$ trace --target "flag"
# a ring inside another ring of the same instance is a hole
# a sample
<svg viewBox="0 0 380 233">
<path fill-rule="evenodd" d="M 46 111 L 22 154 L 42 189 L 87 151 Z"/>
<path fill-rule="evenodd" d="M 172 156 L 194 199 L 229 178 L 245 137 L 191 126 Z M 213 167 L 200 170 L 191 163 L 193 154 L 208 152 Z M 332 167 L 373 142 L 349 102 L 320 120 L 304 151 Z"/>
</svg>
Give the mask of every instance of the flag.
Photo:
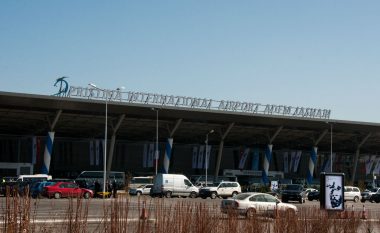
<svg viewBox="0 0 380 233">
<path fill-rule="evenodd" d="M 295 151 L 291 151 L 290 156 L 291 154 L 291 158 L 289 168 L 290 172 L 292 172 L 294 161 L 296 157 L 296 152 Z"/>
<path fill-rule="evenodd" d="M 252 170 L 258 171 L 259 169 L 259 148 L 254 148 L 253 151 L 252 166 Z"/>
<path fill-rule="evenodd" d="M 89 142 L 89 150 L 90 162 L 90 166 L 93 166 L 94 164 L 94 142 L 95 141 L 91 140 Z"/>
<path fill-rule="evenodd" d="M 98 166 L 99 166 L 100 154 L 100 142 L 99 140 L 95 140 L 95 165 Z"/>
<path fill-rule="evenodd" d="M 37 140 L 36 136 L 33 136 L 32 139 L 32 164 L 36 164 L 37 156 Z"/>
<path fill-rule="evenodd" d="M 147 168 L 148 166 L 148 145 L 149 144 L 145 143 L 143 149 L 143 168 Z"/>
<path fill-rule="evenodd" d="M 246 148 L 241 156 L 239 164 L 239 169 L 243 170 L 245 166 L 246 161 L 250 150 L 249 148 Z"/>
<path fill-rule="evenodd" d="M 198 147 L 196 146 L 193 147 L 192 158 L 192 168 L 195 169 L 197 168 L 198 156 Z"/>
<path fill-rule="evenodd" d="M 154 166 L 153 161 L 154 163 L 154 144 L 150 143 L 152 144 L 149 144 L 148 157 L 148 167 L 152 167 Z"/>
<path fill-rule="evenodd" d="M 207 169 L 209 168 L 210 156 L 211 149 L 211 145 L 207 145 L 205 156 L 205 161 L 204 168 Z"/>
<path fill-rule="evenodd" d="M 288 159 L 288 152 L 284 152 L 283 157 L 284 163 L 283 161 L 284 165 L 284 173 L 288 173 L 289 172 L 288 167 L 289 164 Z"/>
<path fill-rule="evenodd" d="M 296 173 L 298 171 L 298 167 L 302 153 L 302 151 L 297 151 L 297 152 L 295 156 L 294 164 L 293 169 L 294 173 Z"/>
<path fill-rule="evenodd" d="M 203 157 L 204 153 L 204 149 L 205 147 L 203 144 L 201 147 L 200 145 L 198 156 L 198 164 L 197 168 L 201 169 L 203 168 L 203 164 L 204 156 Z"/>
</svg>

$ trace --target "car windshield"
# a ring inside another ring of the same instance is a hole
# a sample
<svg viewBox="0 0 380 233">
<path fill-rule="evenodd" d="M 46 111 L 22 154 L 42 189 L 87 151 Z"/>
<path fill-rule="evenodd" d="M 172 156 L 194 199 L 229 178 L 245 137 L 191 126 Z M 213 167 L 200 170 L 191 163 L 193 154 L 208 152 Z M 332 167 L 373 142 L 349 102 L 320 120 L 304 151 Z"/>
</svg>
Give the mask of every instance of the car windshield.
<svg viewBox="0 0 380 233">
<path fill-rule="evenodd" d="M 300 185 L 287 185 L 286 190 L 292 190 L 296 191 L 303 190 L 303 187 Z"/>
<path fill-rule="evenodd" d="M 378 188 L 370 188 L 369 191 L 372 192 L 377 192 Z"/>
</svg>

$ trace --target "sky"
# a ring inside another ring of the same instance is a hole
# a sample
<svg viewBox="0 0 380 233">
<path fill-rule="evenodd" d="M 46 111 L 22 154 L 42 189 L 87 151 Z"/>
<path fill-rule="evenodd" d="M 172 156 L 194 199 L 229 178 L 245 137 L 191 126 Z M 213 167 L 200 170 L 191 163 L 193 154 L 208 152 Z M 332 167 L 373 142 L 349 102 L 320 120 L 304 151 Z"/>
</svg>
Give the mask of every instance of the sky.
<svg viewBox="0 0 380 233">
<path fill-rule="evenodd" d="M 147 1 L 49 0 L 0 0 L 0 91 L 48 95 L 56 94 L 55 80 L 65 75 L 70 85 L 86 87 L 88 83 L 93 83 L 102 88 L 111 89 L 124 86 L 126 91 L 132 91 L 267 104 L 331 109 L 330 119 L 380 123 L 380 108 L 378 102 L 380 98 L 380 13 L 380 1 L 334 0 L 307 1 L 303 0 L 239 1 L 216 0 L 190 1 Z"/>
</svg>

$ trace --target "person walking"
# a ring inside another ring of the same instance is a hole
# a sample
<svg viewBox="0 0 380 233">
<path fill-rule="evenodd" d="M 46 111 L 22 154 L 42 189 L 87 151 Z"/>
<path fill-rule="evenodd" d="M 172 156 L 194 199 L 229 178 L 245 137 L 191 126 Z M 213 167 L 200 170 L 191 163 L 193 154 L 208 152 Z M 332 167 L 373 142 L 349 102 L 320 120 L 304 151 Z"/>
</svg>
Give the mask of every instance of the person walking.
<svg viewBox="0 0 380 233">
<path fill-rule="evenodd" d="M 100 182 L 99 184 L 98 180 L 96 180 L 94 186 L 95 186 L 95 190 L 94 197 L 99 197 L 99 194 L 98 194 L 100 191 Z"/>
<path fill-rule="evenodd" d="M 117 198 L 117 186 L 115 178 L 112 183 L 112 194 L 113 198 Z"/>
</svg>

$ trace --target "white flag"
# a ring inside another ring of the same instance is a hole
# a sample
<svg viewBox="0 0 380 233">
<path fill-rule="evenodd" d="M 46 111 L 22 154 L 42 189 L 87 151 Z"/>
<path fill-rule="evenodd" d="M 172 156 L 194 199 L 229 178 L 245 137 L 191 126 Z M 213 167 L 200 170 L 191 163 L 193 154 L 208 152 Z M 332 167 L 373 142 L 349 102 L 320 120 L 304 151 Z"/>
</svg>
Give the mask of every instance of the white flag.
<svg viewBox="0 0 380 233">
<path fill-rule="evenodd" d="M 205 147 L 203 144 L 201 147 L 200 145 L 198 156 L 198 162 L 197 166 L 198 164 L 197 168 L 201 169 L 203 168 L 204 152 Z"/>
<path fill-rule="evenodd" d="M 205 167 L 204 165 L 205 169 L 207 164 L 207 170 L 209 167 L 210 159 L 211 145 L 207 145 L 205 156 Z"/>
</svg>

